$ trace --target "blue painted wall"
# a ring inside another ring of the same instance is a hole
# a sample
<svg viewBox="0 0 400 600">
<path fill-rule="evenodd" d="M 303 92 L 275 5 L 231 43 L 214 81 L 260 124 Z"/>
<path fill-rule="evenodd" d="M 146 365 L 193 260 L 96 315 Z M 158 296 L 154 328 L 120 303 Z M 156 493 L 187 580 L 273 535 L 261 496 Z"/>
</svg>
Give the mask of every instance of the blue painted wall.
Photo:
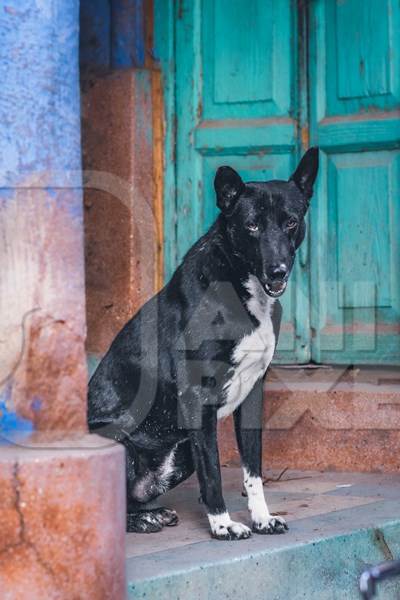
<svg viewBox="0 0 400 600">
<path fill-rule="evenodd" d="M 81 193 L 68 194 L 68 199 L 58 188 L 81 188 L 80 102 L 78 49 L 79 43 L 79 0 L 8 0 L 0 9 L 0 215 L 2 229 L 7 228 L 7 206 L 17 201 L 16 192 L 21 187 L 29 190 L 33 187 L 42 189 L 48 205 L 60 207 L 65 210 L 78 238 L 83 225 Z M 13 431 L 31 432 L 33 426 L 30 422 L 17 415 L 12 404 L 12 392 L 15 372 L 4 378 L 3 368 L 0 377 L 0 439 Z M 12 303 L 12 294 L 25 293 L 23 289 L 5 290 L 1 293 L 8 292 Z M 4 256 L 5 268 L 9 268 L 13 261 Z M 32 398 L 31 402 L 40 410 L 40 402 Z M 32 248 L 33 253 L 41 253 L 43 248 Z M 39 223 L 32 222 L 32 226 L 40 227 Z M 21 232 L 21 237 L 29 233 Z M 79 282 L 79 272 L 75 282 Z"/>
<path fill-rule="evenodd" d="M 80 22 L 81 26 L 80 39 L 80 54 L 81 66 L 83 70 L 105 70 L 119 68 L 139 68 L 145 65 L 145 43 L 144 0 L 81 0 L 80 7 Z"/>
<path fill-rule="evenodd" d="M 81 164 L 80 137 L 80 109 L 78 64 L 75 59 L 78 51 L 78 0 L 48 0 L 40 3 L 33 0 L 10 0 L 0 9 L 0 79 L 1 83 L 0 106 L 0 187 L 11 187 L 33 173 L 51 170 L 64 171 L 79 171 Z"/>
</svg>

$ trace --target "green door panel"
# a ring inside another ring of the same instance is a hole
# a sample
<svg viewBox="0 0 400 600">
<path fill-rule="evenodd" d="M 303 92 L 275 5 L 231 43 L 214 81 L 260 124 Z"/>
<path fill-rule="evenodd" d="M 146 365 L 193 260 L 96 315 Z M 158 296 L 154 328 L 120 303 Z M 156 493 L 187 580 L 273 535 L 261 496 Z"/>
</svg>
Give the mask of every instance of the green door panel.
<svg viewBox="0 0 400 600">
<path fill-rule="evenodd" d="M 400 192 L 399 186 L 400 176 L 400 86 L 400 4 L 398 0 L 319 0 L 311 3 L 310 28 L 310 68 L 311 112 L 310 127 L 311 143 L 320 145 L 322 153 L 316 196 L 313 200 L 310 263 L 312 287 L 311 324 L 313 328 L 312 357 L 318 362 L 353 363 L 400 363 Z"/>
<path fill-rule="evenodd" d="M 203 98 L 203 119 L 215 119 L 264 118 L 268 116 L 287 116 L 293 106 L 293 72 L 291 42 L 291 37 L 294 20 L 290 0 L 251 0 L 251 10 L 247 0 L 204 0 L 198 3 L 199 11 L 202 60 Z M 186 5 L 196 5 L 195 0 L 190 0 Z"/>
<path fill-rule="evenodd" d="M 245 180 L 263 180 L 271 178 L 287 178 L 295 165 L 299 148 L 297 132 L 296 80 L 296 14 L 290 0 L 253 0 L 249 11 L 249 0 L 182 0 L 177 7 L 175 31 L 177 141 L 176 150 L 176 208 L 177 212 L 176 239 L 177 246 L 176 261 L 180 261 L 191 244 L 207 229 L 217 216 L 213 180 L 216 169 L 223 164 L 229 164 L 239 171 Z M 284 320 L 277 359 L 285 362 L 308 361 L 310 357 L 310 341 L 308 315 L 308 273 L 299 261 L 288 291 L 284 297 Z"/>
<path fill-rule="evenodd" d="M 327 85 L 326 89 L 327 115 L 353 115 L 365 109 L 375 109 L 387 110 L 398 107 L 400 91 L 399 48 L 399 11 L 398 0 L 324 0 L 321 7 L 316 7 L 316 11 L 320 10 L 320 23 L 326 23 L 326 63 Z"/>
</svg>

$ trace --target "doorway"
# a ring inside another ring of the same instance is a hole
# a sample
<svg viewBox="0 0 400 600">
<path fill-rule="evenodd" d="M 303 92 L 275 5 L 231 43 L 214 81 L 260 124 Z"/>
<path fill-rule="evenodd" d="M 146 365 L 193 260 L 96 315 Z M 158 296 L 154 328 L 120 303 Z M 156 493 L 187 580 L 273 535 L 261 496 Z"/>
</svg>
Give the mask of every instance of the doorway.
<svg viewBox="0 0 400 600">
<path fill-rule="evenodd" d="M 208 228 L 217 215 L 213 186 L 214 173 L 220 164 L 230 164 L 246 181 L 289 177 L 304 149 L 317 144 L 321 150 L 321 168 L 308 219 L 308 236 L 299 253 L 289 287 L 282 298 L 284 314 L 275 363 L 400 364 L 400 8 L 398 0 L 251 0 L 181 0 L 174 2 L 155 0 L 155 47 L 163 69 L 166 116 L 164 221 L 165 225 L 165 270 L 168 278 L 192 243 Z"/>
</svg>

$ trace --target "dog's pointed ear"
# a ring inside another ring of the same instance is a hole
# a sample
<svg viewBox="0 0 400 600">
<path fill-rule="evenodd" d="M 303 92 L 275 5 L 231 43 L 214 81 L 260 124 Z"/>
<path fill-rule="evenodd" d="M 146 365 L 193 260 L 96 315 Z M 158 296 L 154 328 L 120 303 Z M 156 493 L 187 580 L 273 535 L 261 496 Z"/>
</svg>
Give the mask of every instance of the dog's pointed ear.
<svg viewBox="0 0 400 600">
<path fill-rule="evenodd" d="M 319 147 L 311 147 L 303 156 L 296 170 L 290 178 L 290 181 L 293 181 L 306 198 L 308 200 L 313 196 L 313 186 L 318 172 L 319 162 Z"/>
<path fill-rule="evenodd" d="M 217 205 L 221 211 L 227 213 L 231 212 L 236 201 L 245 188 L 245 185 L 237 172 L 229 166 L 223 166 L 218 168 L 215 178 L 214 183 L 217 199 Z"/>
</svg>

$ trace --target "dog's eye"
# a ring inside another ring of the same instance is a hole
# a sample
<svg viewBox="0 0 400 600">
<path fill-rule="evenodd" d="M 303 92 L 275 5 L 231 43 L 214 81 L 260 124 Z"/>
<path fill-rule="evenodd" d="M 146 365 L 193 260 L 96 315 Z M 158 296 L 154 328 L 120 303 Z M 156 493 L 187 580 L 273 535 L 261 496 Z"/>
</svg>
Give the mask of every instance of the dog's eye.
<svg viewBox="0 0 400 600">
<path fill-rule="evenodd" d="M 247 229 L 252 232 L 257 232 L 259 228 L 258 225 L 254 224 L 247 224 Z"/>
<path fill-rule="evenodd" d="M 297 223 L 296 219 L 292 218 L 288 220 L 287 225 L 288 229 L 292 229 L 296 228 L 298 223 Z"/>
</svg>

